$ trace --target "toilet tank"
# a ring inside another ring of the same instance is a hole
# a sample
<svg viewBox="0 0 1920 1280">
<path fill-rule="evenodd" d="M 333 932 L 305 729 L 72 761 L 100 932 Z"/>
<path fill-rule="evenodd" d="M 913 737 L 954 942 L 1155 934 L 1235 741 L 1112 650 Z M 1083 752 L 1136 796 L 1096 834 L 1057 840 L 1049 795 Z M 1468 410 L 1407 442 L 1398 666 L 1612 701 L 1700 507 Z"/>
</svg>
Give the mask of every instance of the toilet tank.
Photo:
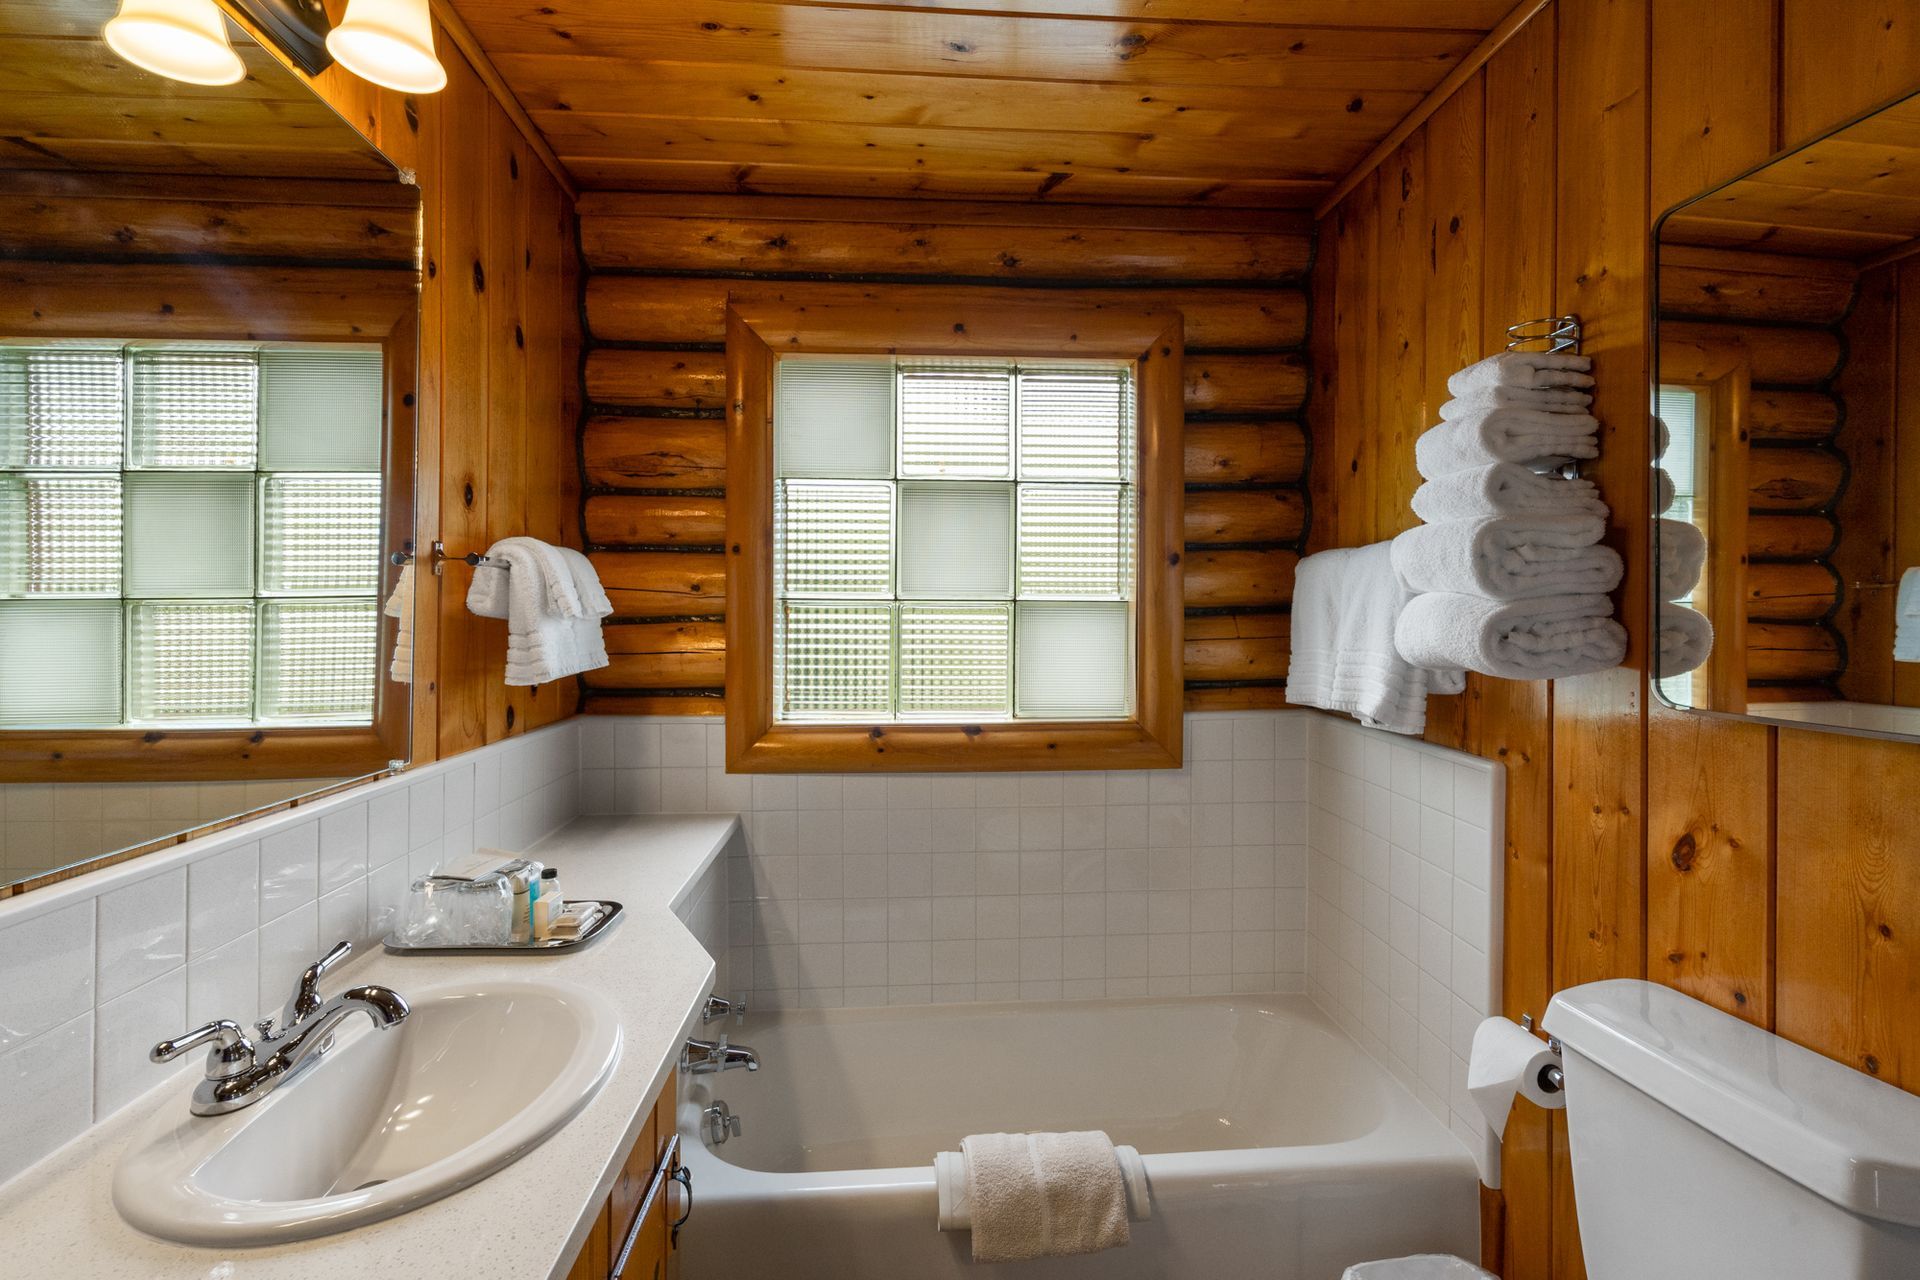
<svg viewBox="0 0 1920 1280">
<path fill-rule="evenodd" d="M 1836 1063 L 1670 989 L 1639 981 L 1619 980 L 1577 986 L 1554 997 L 1543 1026 L 1563 1047 L 1567 1117 L 1580 1239 L 1590 1280 L 1913 1280 L 1920 1275 L 1920 1098 Z"/>
</svg>

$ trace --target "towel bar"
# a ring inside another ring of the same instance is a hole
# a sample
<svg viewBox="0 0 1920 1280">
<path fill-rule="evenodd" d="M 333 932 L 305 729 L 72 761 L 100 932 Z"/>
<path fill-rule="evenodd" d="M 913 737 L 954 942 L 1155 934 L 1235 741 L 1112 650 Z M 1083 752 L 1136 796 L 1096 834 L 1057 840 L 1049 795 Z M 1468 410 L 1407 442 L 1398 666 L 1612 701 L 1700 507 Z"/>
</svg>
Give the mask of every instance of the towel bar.
<svg viewBox="0 0 1920 1280">
<path fill-rule="evenodd" d="M 446 552 L 443 541 L 435 540 L 431 545 L 432 572 L 437 576 L 443 575 L 445 563 L 450 560 L 463 562 L 474 567 L 490 567 L 506 571 L 511 567 L 503 562 L 495 562 L 487 555 L 471 552 L 460 556 Z M 395 564 L 403 563 L 397 556 L 402 553 L 396 553 Z"/>
<path fill-rule="evenodd" d="M 1508 342 L 1505 349 L 1509 351 L 1534 350 L 1552 353 L 1582 354 L 1583 331 L 1582 322 L 1576 313 L 1522 321 L 1507 327 Z M 1582 473 L 1580 461 L 1569 461 L 1559 465 L 1552 473 L 1564 479 L 1579 479 Z"/>
</svg>

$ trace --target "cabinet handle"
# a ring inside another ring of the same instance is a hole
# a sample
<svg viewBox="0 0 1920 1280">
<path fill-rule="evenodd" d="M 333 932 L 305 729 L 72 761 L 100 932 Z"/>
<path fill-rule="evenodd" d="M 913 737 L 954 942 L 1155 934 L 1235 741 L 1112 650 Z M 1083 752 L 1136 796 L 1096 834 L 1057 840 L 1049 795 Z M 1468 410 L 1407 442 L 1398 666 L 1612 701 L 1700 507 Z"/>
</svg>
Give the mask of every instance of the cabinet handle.
<svg viewBox="0 0 1920 1280">
<path fill-rule="evenodd" d="M 610 1273 L 611 1280 L 621 1280 L 630 1256 L 656 1199 L 672 1176 L 669 1172 L 673 1167 L 679 1147 L 679 1135 L 675 1134 L 670 1140 L 641 1204 L 628 1230 Z"/>
<path fill-rule="evenodd" d="M 670 1180 L 677 1182 L 682 1186 L 686 1197 L 683 1211 L 680 1216 L 672 1225 L 670 1233 L 670 1243 L 676 1247 L 679 1228 L 690 1218 L 693 1208 L 693 1189 L 690 1168 L 686 1166 L 679 1166 L 670 1176 Z"/>
</svg>

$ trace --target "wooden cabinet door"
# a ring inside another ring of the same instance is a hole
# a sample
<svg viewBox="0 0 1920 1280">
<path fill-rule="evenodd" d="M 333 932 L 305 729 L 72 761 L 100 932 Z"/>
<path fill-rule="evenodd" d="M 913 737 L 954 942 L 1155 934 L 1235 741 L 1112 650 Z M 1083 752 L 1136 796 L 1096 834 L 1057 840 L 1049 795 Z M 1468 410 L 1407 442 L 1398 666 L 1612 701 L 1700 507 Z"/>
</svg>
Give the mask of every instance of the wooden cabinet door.
<svg viewBox="0 0 1920 1280">
<path fill-rule="evenodd" d="M 611 1280 L 667 1280 L 670 1227 L 669 1165 L 663 1163 L 658 1170 L 629 1237 L 622 1242 L 622 1253 L 616 1257 Z"/>
<path fill-rule="evenodd" d="M 607 1280 L 611 1266 L 611 1239 L 609 1206 L 604 1204 L 588 1237 L 568 1274 L 568 1280 Z"/>
</svg>

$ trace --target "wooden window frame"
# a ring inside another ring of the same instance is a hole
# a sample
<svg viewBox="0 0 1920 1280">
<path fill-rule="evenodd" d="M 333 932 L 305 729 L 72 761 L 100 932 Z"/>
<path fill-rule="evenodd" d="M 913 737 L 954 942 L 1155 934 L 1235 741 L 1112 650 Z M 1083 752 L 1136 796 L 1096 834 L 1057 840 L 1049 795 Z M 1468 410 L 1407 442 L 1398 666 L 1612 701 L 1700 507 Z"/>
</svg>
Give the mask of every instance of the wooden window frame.
<svg viewBox="0 0 1920 1280">
<path fill-rule="evenodd" d="M 381 343 L 385 410 L 383 548 L 411 547 L 414 527 L 418 273 L 391 269 L 158 266 L 32 263 L 8 274 L 23 293 L 21 305 L 0 317 L 9 339 L 24 341 L 64 339 L 332 342 Z M 413 687 L 377 679 L 375 712 L 371 725 L 210 728 L 135 727 L 92 730 L 0 730 L 0 783 L 89 782 L 158 782 L 361 776 L 378 773 L 408 756 Z M 398 625 L 381 611 L 377 655 L 383 675 Z M 399 571 L 384 564 L 378 599 L 384 604 Z M 290 276 L 305 287 L 289 290 Z"/>
<path fill-rule="evenodd" d="M 1176 768 L 1182 764 L 1183 485 L 1183 319 L 1178 312 L 1107 304 L 1094 295 L 987 305 L 952 289 L 879 290 L 857 303 L 804 303 L 775 292 L 730 295 L 727 310 L 727 447 L 726 768 L 734 773 L 993 771 Z M 1124 720 L 831 724 L 777 724 L 773 704 L 773 415 L 776 354 L 817 354 L 1069 358 L 1134 361 L 1137 404 L 1137 506 L 1134 715 Z"/>
</svg>

